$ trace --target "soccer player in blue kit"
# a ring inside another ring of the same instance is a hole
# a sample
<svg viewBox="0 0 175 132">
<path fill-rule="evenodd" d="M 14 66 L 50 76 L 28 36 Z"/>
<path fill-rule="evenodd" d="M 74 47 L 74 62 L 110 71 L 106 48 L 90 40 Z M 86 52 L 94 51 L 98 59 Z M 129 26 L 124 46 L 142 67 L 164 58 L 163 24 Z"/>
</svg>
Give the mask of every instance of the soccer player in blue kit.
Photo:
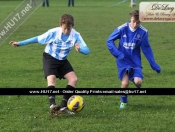
<svg viewBox="0 0 175 132">
<path fill-rule="evenodd" d="M 73 30 L 74 23 L 74 19 L 72 15 L 68 14 L 65 14 L 61 16 L 60 21 L 60 26 L 49 30 L 45 33 L 41 35 L 27 39 L 23 41 L 18 42 L 14 41 L 11 41 L 10 44 L 15 47 L 18 47 L 29 44 L 34 43 L 46 44 L 45 50 L 43 54 L 43 66 L 45 77 L 46 79 L 47 77 L 47 87 L 48 89 L 55 88 L 56 84 L 56 78 L 63 79 L 67 79 L 68 83 L 66 87 L 67 89 L 71 89 L 75 87 L 78 80 L 76 75 L 71 65 L 67 59 L 68 56 L 74 45 L 76 50 L 80 53 L 87 55 L 91 52 L 90 51 L 88 47 L 79 33 L 74 29 Z M 63 97 L 60 105 L 56 105 L 55 96 L 56 95 L 49 95 L 50 109 L 51 114 L 57 113 L 61 114 L 63 113 L 70 114 L 74 114 L 74 112 L 69 111 L 67 107 L 67 102 L 71 95 L 63 95 Z"/>
<path fill-rule="evenodd" d="M 130 13 L 130 22 L 127 22 L 114 30 L 107 40 L 107 46 L 111 54 L 116 58 L 116 62 L 118 69 L 118 78 L 120 79 L 121 83 L 121 88 L 127 88 L 129 85 L 129 81 L 133 82 L 137 88 L 140 88 L 143 79 L 142 70 L 141 58 L 140 49 L 142 49 L 142 51 L 149 62 L 150 65 L 152 69 L 159 73 L 161 72 L 161 67 L 157 64 L 156 64 L 152 50 L 149 42 L 148 35 L 148 31 L 140 24 L 139 15 L 139 10 L 135 10 Z M 120 100 L 120 108 L 126 108 L 128 101 L 127 95 L 121 95 Z M 119 39 L 119 43 L 118 47 L 116 46 L 114 41 L 116 40 Z"/>
</svg>

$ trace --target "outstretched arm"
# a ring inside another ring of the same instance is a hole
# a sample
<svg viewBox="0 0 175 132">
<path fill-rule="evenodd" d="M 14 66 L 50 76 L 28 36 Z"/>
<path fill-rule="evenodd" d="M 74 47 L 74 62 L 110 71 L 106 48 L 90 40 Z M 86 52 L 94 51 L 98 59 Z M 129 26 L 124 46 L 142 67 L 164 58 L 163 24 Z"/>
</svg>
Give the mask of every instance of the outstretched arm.
<svg viewBox="0 0 175 132">
<path fill-rule="evenodd" d="M 36 43 L 45 44 L 50 41 L 53 35 L 56 35 L 50 30 L 48 30 L 48 31 L 41 35 L 34 37 L 21 41 L 17 42 L 16 41 L 12 41 L 8 44 L 10 44 L 15 47 L 26 45 Z"/>
<path fill-rule="evenodd" d="M 32 37 L 34 38 L 27 39 L 23 41 L 15 42 L 17 41 L 12 41 L 8 44 L 10 44 L 15 47 L 21 46 L 34 43 L 38 43 L 38 38 L 36 37 Z"/>
<path fill-rule="evenodd" d="M 153 53 L 151 47 L 149 43 L 148 37 L 148 33 L 147 33 L 142 41 L 141 46 L 141 48 L 145 56 L 149 62 L 150 65 L 153 70 L 157 71 L 157 73 L 160 73 L 161 71 L 161 69 L 159 65 L 157 64 L 156 64 Z"/>
</svg>

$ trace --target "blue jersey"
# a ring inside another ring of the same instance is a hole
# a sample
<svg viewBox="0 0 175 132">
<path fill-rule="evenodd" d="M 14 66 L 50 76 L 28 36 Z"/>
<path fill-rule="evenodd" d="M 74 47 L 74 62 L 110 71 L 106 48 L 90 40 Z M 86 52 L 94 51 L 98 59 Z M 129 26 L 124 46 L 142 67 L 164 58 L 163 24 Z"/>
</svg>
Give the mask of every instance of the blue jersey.
<svg viewBox="0 0 175 132">
<path fill-rule="evenodd" d="M 19 47 L 20 46 L 32 43 L 35 43 L 46 44 L 45 51 L 45 52 L 49 54 L 53 57 L 59 60 L 65 60 L 69 54 L 74 45 L 77 43 L 80 45 L 80 50 L 79 52 L 83 54 L 89 54 L 90 52 L 90 51 L 86 44 L 79 33 L 73 29 L 71 31 L 69 35 L 66 35 L 62 34 L 62 29 L 59 27 L 48 30 L 46 33 L 45 33 L 36 37 L 31 38 L 23 41 L 18 42 Z"/>
<path fill-rule="evenodd" d="M 114 57 L 118 58 L 117 60 L 117 64 L 119 68 L 126 67 L 138 68 L 142 68 L 141 59 L 140 49 L 142 49 L 143 52 L 150 64 L 153 70 L 155 70 L 159 73 L 161 69 L 160 68 L 156 63 L 154 59 L 154 56 L 151 47 L 149 43 L 148 36 L 148 31 L 144 27 L 140 25 L 137 29 L 133 30 L 129 25 L 129 22 L 122 25 L 115 29 L 113 33 L 111 34 L 107 40 L 107 45 L 109 50 Z M 119 39 L 119 43 L 118 47 L 116 46 L 114 41 L 116 40 Z M 122 64 L 120 61 L 121 57 L 122 58 L 126 61 L 122 61 Z"/>
</svg>

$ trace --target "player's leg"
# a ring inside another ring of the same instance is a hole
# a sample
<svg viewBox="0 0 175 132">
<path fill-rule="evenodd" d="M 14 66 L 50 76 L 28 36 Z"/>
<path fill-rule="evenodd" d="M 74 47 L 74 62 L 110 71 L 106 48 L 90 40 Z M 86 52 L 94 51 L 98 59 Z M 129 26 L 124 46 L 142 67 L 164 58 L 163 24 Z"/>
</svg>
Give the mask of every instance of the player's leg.
<svg viewBox="0 0 175 132">
<path fill-rule="evenodd" d="M 50 107 L 50 111 L 52 115 L 53 114 L 60 109 L 58 105 L 56 105 L 55 96 L 54 94 L 47 95 L 49 96 Z M 56 76 L 54 75 L 50 75 L 46 77 L 48 78 L 47 79 L 48 87 L 46 88 L 51 89 L 55 89 L 56 83 Z"/>
<path fill-rule="evenodd" d="M 74 0 L 72 0 L 72 5 L 74 8 Z"/>
<path fill-rule="evenodd" d="M 134 81 L 133 82 L 134 84 L 137 88 L 141 88 L 142 80 L 142 79 L 138 77 L 134 77 Z"/>
<path fill-rule="evenodd" d="M 68 73 L 63 77 L 68 80 L 68 85 L 67 83 L 66 89 L 71 89 L 75 88 L 76 84 L 78 80 L 76 75 L 75 75 L 74 71 L 72 71 Z M 67 107 L 67 103 L 68 99 L 73 95 L 71 95 L 66 94 L 65 96 L 64 94 L 60 105 L 62 107 Z"/>
<path fill-rule="evenodd" d="M 44 8 L 45 4 L 45 0 L 42 0 L 42 5 Z"/>
<path fill-rule="evenodd" d="M 50 89 L 55 89 L 56 83 L 56 77 L 59 77 L 58 70 L 57 72 L 57 68 L 59 65 L 59 61 L 54 58 L 48 54 L 47 53 L 43 53 L 43 68 L 45 77 L 47 80 L 47 88 Z M 49 94 L 51 95 L 48 95 L 50 106 L 50 112 L 53 113 L 57 110 L 59 110 L 58 106 L 56 105 L 55 96 L 54 94 Z"/>
<path fill-rule="evenodd" d="M 56 76 L 54 75 L 49 75 L 48 77 L 47 75 L 47 79 L 48 87 L 46 88 L 51 89 L 55 88 L 56 82 Z M 55 99 L 55 95 L 49 95 L 50 107 L 53 105 L 56 105 Z"/>
<path fill-rule="evenodd" d="M 30 0 L 30 6 L 32 6 L 32 0 Z"/>
<path fill-rule="evenodd" d="M 34 1 L 34 6 L 36 6 L 36 0 L 32 0 Z"/>
<path fill-rule="evenodd" d="M 68 85 L 67 83 L 66 89 L 71 89 L 75 88 L 76 84 L 78 80 L 76 75 L 71 65 L 68 60 L 64 60 L 64 61 L 63 65 L 59 68 L 58 72 L 60 76 L 60 78 L 63 78 L 68 80 Z M 66 94 L 65 96 L 64 94 L 61 102 L 59 106 L 60 106 L 60 110 L 59 113 L 62 113 L 74 114 L 72 111 L 72 113 L 69 111 L 68 111 L 67 107 L 67 103 L 68 99 L 73 95 L 70 95 Z"/>
<path fill-rule="evenodd" d="M 71 2 L 71 0 L 68 0 L 68 6 L 70 6 Z"/>
<path fill-rule="evenodd" d="M 70 0 L 70 5 L 72 5 L 72 0 Z"/>
<path fill-rule="evenodd" d="M 49 7 L 49 0 L 46 0 L 47 7 Z"/>
<path fill-rule="evenodd" d="M 75 88 L 76 85 L 78 81 L 78 79 L 74 71 L 72 71 L 68 73 L 63 77 L 65 78 L 69 81 L 68 82 L 67 88 Z"/>
<path fill-rule="evenodd" d="M 127 88 L 129 85 L 129 79 L 128 72 L 127 70 L 123 77 L 121 83 L 121 88 Z M 128 102 L 128 96 L 126 95 L 121 95 L 120 100 L 121 104 L 120 102 L 120 108 L 122 109 L 126 107 Z"/>
<path fill-rule="evenodd" d="M 76 74 L 75 75 L 74 71 L 72 71 L 68 73 L 63 77 L 66 78 L 68 81 L 68 86 L 67 84 L 66 89 L 71 89 L 75 88 L 76 84 L 78 80 Z M 68 99 L 73 95 L 63 95 L 62 101 L 60 107 L 60 111 L 57 113 L 63 114 L 61 113 L 71 114 L 75 114 L 75 113 L 68 110 L 67 105 L 67 103 Z"/>
<path fill-rule="evenodd" d="M 136 0 L 131 0 L 130 6 L 132 7 L 136 6 Z"/>
<path fill-rule="evenodd" d="M 132 80 L 134 84 L 137 88 L 141 88 L 142 80 L 143 80 L 142 69 L 140 68 L 136 68 L 138 69 L 133 69 L 134 73 L 133 74 L 133 80 Z"/>
</svg>

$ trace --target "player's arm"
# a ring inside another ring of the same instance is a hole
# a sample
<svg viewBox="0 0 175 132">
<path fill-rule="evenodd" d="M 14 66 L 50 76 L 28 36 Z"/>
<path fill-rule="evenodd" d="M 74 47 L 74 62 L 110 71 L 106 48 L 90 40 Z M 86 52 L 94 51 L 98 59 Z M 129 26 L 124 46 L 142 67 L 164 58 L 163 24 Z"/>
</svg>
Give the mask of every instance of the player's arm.
<svg viewBox="0 0 175 132">
<path fill-rule="evenodd" d="M 10 44 L 15 47 L 22 46 L 35 43 L 44 44 L 46 44 L 49 40 L 50 42 L 50 40 L 52 37 L 53 33 L 49 31 L 47 31 L 47 32 L 39 36 L 33 37 L 22 41 L 16 42 L 17 41 L 12 41 L 8 44 Z"/>
<path fill-rule="evenodd" d="M 157 64 L 156 64 L 152 50 L 148 39 L 148 31 L 142 41 L 141 46 L 141 48 L 145 56 L 149 62 L 150 65 L 152 69 L 158 72 L 159 74 L 161 70 L 161 69 L 159 65 Z"/>
<path fill-rule="evenodd" d="M 21 46 L 34 43 L 38 43 L 38 38 L 36 37 L 32 37 L 34 38 L 27 39 L 23 41 L 15 42 L 17 41 L 12 41 L 8 44 L 10 44 L 15 47 Z"/>
<path fill-rule="evenodd" d="M 80 53 L 87 55 L 90 53 L 90 50 L 80 35 L 79 35 L 76 41 L 75 46 L 76 51 L 78 51 Z"/>
<path fill-rule="evenodd" d="M 109 36 L 106 42 L 107 44 L 108 49 L 114 57 L 119 58 L 119 59 L 124 57 L 123 53 L 119 51 L 114 42 L 115 40 L 120 38 L 120 31 L 117 29 L 119 28 L 115 29 L 113 33 Z"/>
</svg>

